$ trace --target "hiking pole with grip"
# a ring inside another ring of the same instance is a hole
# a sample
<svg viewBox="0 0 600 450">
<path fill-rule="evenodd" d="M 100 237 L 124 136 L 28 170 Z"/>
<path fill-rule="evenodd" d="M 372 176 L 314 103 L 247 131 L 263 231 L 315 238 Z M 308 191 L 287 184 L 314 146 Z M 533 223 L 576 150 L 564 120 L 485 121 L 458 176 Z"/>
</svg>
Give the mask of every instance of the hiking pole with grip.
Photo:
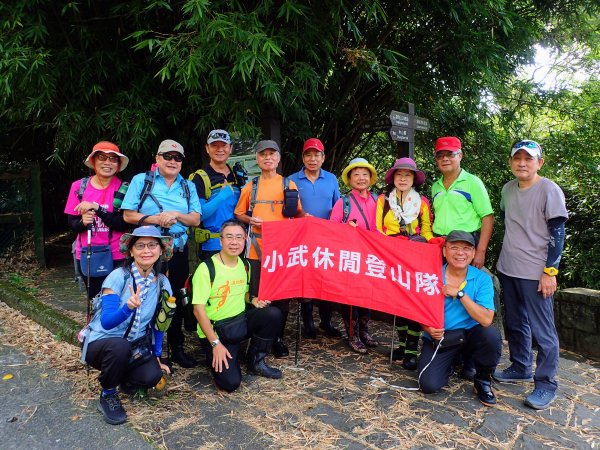
<svg viewBox="0 0 600 450">
<path fill-rule="evenodd" d="M 87 225 L 87 250 L 86 254 L 87 264 L 86 276 L 87 280 L 87 291 L 86 289 L 87 297 L 87 322 L 89 322 L 91 318 L 90 289 L 90 274 L 91 252 L 91 247 L 92 227 L 92 223 Z"/>
</svg>

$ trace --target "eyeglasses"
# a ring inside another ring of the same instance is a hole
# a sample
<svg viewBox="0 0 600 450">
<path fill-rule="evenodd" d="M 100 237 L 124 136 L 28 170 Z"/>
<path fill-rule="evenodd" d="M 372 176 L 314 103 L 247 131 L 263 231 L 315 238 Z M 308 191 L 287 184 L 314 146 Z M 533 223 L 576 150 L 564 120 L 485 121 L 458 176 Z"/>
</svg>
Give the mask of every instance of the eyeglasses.
<svg viewBox="0 0 600 450">
<path fill-rule="evenodd" d="M 448 246 L 447 248 L 452 251 L 455 252 L 459 252 L 468 253 L 474 249 L 474 247 L 466 246 Z"/>
<path fill-rule="evenodd" d="M 434 156 L 436 160 L 440 160 L 446 158 L 452 159 L 454 158 L 462 152 L 441 151 L 438 151 Z"/>
<path fill-rule="evenodd" d="M 96 153 L 95 158 L 102 162 L 107 161 L 107 160 L 112 163 L 117 163 L 120 161 L 120 157 L 115 155 L 108 155 L 100 153 Z"/>
<path fill-rule="evenodd" d="M 241 234 L 235 234 L 237 235 L 229 234 L 224 234 L 226 235 L 222 235 L 222 238 L 229 241 L 236 241 L 240 242 L 245 240 L 245 236 Z"/>
<path fill-rule="evenodd" d="M 230 141 L 230 137 L 228 134 L 219 132 L 214 132 L 209 135 L 208 139 L 217 140 L 223 140 L 224 142 L 228 142 Z"/>
<path fill-rule="evenodd" d="M 148 242 L 146 243 L 138 242 L 133 245 L 133 246 L 136 250 L 141 251 L 145 249 L 146 247 L 150 250 L 154 250 L 161 245 L 157 242 Z"/>
<path fill-rule="evenodd" d="M 179 154 L 168 153 L 164 153 L 160 155 L 162 156 L 162 158 L 167 161 L 175 160 L 177 162 L 182 162 L 184 158 L 183 156 Z"/>
</svg>

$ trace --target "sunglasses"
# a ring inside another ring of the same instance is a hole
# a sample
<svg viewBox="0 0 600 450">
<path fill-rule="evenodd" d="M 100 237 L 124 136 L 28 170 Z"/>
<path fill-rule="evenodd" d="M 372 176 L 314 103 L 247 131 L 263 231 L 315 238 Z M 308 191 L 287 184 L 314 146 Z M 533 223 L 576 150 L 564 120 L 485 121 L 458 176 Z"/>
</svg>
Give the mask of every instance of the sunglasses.
<svg viewBox="0 0 600 450">
<path fill-rule="evenodd" d="M 183 156 L 179 154 L 167 153 L 163 153 L 162 155 L 161 153 L 162 158 L 167 161 L 175 160 L 177 162 L 181 162 L 185 159 L 184 158 Z"/>
<path fill-rule="evenodd" d="M 542 150 L 540 146 L 537 142 L 529 140 L 524 140 L 526 141 L 521 141 L 517 143 L 513 146 L 512 150 L 515 151 L 522 149 L 531 149 L 538 150 L 541 154 Z"/>
<path fill-rule="evenodd" d="M 436 160 L 440 160 L 445 158 L 446 157 L 450 159 L 452 159 L 456 157 L 461 152 L 442 151 L 438 151 L 434 156 Z"/>
<path fill-rule="evenodd" d="M 108 161 L 112 163 L 117 163 L 120 161 L 120 157 L 115 155 L 106 155 L 101 153 L 97 153 L 95 156 L 96 159 L 102 162 Z"/>
<path fill-rule="evenodd" d="M 209 139 L 213 139 L 222 140 L 227 143 L 230 139 L 229 135 L 224 133 L 218 132 L 214 132 L 209 135 Z"/>
</svg>

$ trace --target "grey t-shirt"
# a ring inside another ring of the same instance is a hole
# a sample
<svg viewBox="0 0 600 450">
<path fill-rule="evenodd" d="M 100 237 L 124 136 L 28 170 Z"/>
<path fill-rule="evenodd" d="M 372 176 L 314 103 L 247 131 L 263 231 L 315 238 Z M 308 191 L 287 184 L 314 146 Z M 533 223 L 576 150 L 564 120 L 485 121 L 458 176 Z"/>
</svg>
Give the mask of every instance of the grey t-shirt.
<svg viewBox="0 0 600 450">
<path fill-rule="evenodd" d="M 500 207 L 505 213 L 505 231 L 503 243 L 497 266 L 499 272 L 512 277 L 531 280 L 539 280 L 543 272 L 548 254 L 547 249 L 550 238 L 548 227 L 548 220 L 558 217 L 568 217 L 564 194 L 558 185 L 549 179 L 542 177 L 539 181 L 529 188 L 523 189 L 519 188 L 517 179 L 512 180 L 505 184 L 502 190 Z"/>
</svg>

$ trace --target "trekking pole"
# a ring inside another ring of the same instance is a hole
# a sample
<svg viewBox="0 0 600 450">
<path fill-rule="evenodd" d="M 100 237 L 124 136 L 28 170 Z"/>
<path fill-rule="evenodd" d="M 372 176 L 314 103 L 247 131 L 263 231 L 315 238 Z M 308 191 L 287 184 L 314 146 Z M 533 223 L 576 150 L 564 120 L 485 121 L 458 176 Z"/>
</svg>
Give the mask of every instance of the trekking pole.
<svg viewBox="0 0 600 450">
<path fill-rule="evenodd" d="M 297 367 L 298 363 L 299 344 L 300 340 L 300 322 L 301 308 L 301 304 L 300 299 L 297 299 L 297 323 L 296 336 L 295 357 L 295 364 Z"/>
<path fill-rule="evenodd" d="M 394 343 L 394 337 L 396 330 L 396 315 L 394 315 L 393 318 L 392 336 L 391 340 L 390 359 L 390 367 L 393 363 L 393 359 Z"/>
<path fill-rule="evenodd" d="M 87 227 L 87 251 L 86 255 L 87 263 L 87 275 L 86 273 L 87 281 L 87 322 L 89 323 L 91 319 L 91 315 L 90 292 L 90 274 L 91 252 L 91 248 L 92 226 L 91 222 Z"/>
<path fill-rule="evenodd" d="M 245 253 L 244 255 L 246 259 L 248 259 L 251 245 L 252 245 L 253 234 L 252 229 L 252 225 L 249 225 L 248 237 L 245 249 Z"/>
</svg>

